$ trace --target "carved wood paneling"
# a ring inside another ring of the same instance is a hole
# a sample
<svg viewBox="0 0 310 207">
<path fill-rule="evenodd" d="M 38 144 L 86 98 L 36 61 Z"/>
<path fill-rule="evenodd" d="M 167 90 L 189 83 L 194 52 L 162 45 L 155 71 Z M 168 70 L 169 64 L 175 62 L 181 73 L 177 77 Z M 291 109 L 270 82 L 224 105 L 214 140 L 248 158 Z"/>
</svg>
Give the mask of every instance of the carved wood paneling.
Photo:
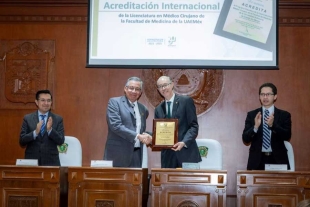
<svg viewBox="0 0 310 207">
<path fill-rule="evenodd" d="M 310 187 L 307 183 L 309 179 L 310 173 L 308 172 L 289 172 L 285 171 L 281 172 L 274 171 L 267 172 L 269 171 L 237 171 L 237 193 L 238 207 L 244 207 L 251 206 L 255 207 L 266 206 L 274 206 L 289 207 L 296 206 L 298 202 L 299 202 L 305 199 L 309 199 L 309 196 L 306 192 L 310 191 Z"/>
<path fill-rule="evenodd" d="M 60 167 L 37 167 L 9 166 L 0 166 L 0 202 L 3 206 L 10 207 L 59 207 L 60 203 Z"/>
<path fill-rule="evenodd" d="M 87 207 L 91 206 L 102 207 L 120 207 L 124 206 L 129 207 L 142 207 L 143 178 L 144 173 L 142 172 L 147 170 L 146 169 L 114 168 L 97 168 L 83 167 L 84 168 L 68 167 L 69 197 L 69 201 L 68 206 L 73 207 Z"/>
<path fill-rule="evenodd" d="M 96 200 L 95 205 L 95 207 L 114 207 L 115 205 L 114 206 L 114 201 L 104 200 Z"/>
<path fill-rule="evenodd" d="M 36 107 L 34 103 L 36 91 L 43 89 L 48 89 L 53 93 L 55 62 L 55 41 L 51 40 L 0 40 L 0 85 L 4 90 L 0 95 L 0 109 L 35 109 Z"/>
<path fill-rule="evenodd" d="M 310 25 L 310 17 L 308 18 L 301 18 L 295 17 L 297 18 L 291 17 L 280 17 L 279 20 L 279 26 L 305 26 L 309 27 Z"/>
<path fill-rule="evenodd" d="M 42 22 L 47 23 L 52 22 L 50 23 L 59 22 L 83 22 L 87 22 L 87 19 L 89 19 L 85 16 L 73 16 L 61 15 L 63 16 L 57 15 L 52 15 L 54 16 L 49 15 L 45 16 L 46 15 L 37 16 L 39 15 L 28 15 L 20 16 L 22 15 L 14 16 L 16 15 L 12 16 L 6 15 L 4 16 L 0 16 L 0 22 L 13 22 L 11 23 L 18 22 Z"/>
<path fill-rule="evenodd" d="M 196 108 L 196 112 L 198 116 L 202 115 L 208 111 L 215 104 L 219 97 L 222 91 L 224 82 L 224 74 L 223 70 L 192 69 L 144 69 L 142 72 L 142 78 L 144 81 L 144 92 L 149 102 L 153 105 L 154 109 L 163 99 L 160 95 L 157 90 L 153 90 L 159 77 L 164 75 L 170 77 L 174 83 L 174 90 L 176 94 L 183 95 L 187 95 L 193 98 Z"/>
<path fill-rule="evenodd" d="M 136 69 L 109 69 L 95 70 L 85 68 L 86 61 L 87 21 L 87 0 L 0 0 L 0 35 L 2 40 L 32 40 L 33 38 L 43 40 L 55 40 L 57 48 L 54 53 L 57 54 L 55 73 L 54 97 L 57 101 L 56 111 L 64 117 L 65 129 L 66 133 L 78 137 L 82 143 L 83 151 L 83 165 L 88 166 L 91 159 L 102 159 L 107 128 L 105 120 L 106 103 L 110 97 L 122 95 L 124 81 L 131 76 L 142 76 L 142 70 Z M 291 112 L 293 121 L 292 130 L 293 134 L 291 142 L 295 148 L 296 170 L 310 170 L 310 165 L 306 158 L 310 156 L 310 152 L 307 148 L 310 143 L 309 137 L 310 133 L 308 125 L 310 121 L 308 104 L 310 100 L 308 95 L 310 86 L 309 79 L 310 75 L 309 50 L 310 25 L 309 24 L 310 8 L 308 0 L 279 0 L 279 57 L 280 71 L 225 71 L 225 87 L 220 98 L 211 111 L 199 117 L 199 138 L 207 137 L 219 140 L 225 150 L 223 156 L 223 166 L 228 172 L 227 194 L 236 196 L 236 169 L 246 169 L 248 150 L 241 141 L 241 135 L 247 110 L 248 111 L 260 105 L 256 96 L 259 85 L 266 81 L 272 81 L 278 86 L 279 96 L 276 105 Z M 22 116 L 31 110 L 11 110 L 5 103 L 0 112 L 0 127 L 1 135 L 0 142 L 0 164 L 14 164 L 17 158 L 22 158 L 24 154 L 23 149 L 19 147 L 18 140 Z M 160 153 L 149 152 L 149 167 L 160 167 Z M 150 111 L 147 128 L 151 129 L 151 123 L 153 116 L 152 106 L 143 94 L 140 101 L 147 105 Z M 0 96 L 4 97 L 4 82 L 0 79 Z M 24 107 L 24 103 L 13 103 L 16 108 Z M 306 196 L 310 197 L 310 190 L 304 190 Z M 156 192 L 160 193 L 163 188 L 159 187 Z M 36 105 L 32 104 L 29 109 L 34 109 Z M 246 190 L 242 188 L 244 195 Z M 1 75 L 4 70 L 0 70 Z"/>
<path fill-rule="evenodd" d="M 8 201 L 8 207 L 39 207 L 38 201 L 38 197 L 32 196 L 9 196 Z"/>
<path fill-rule="evenodd" d="M 88 4 L 88 0 L 1 0 L 0 3 L 0 4 L 7 5 L 44 5 L 54 5 L 63 6 L 70 5 L 68 6 L 81 5 L 86 5 Z"/>
<path fill-rule="evenodd" d="M 152 206 L 160 207 L 171 206 L 183 207 L 187 206 L 194 207 L 226 207 L 226 195 L 227 175 L 227 171 L 218 171 L 192 170 L 170 169 L 157 169 L 153 168 L 152 171 Z"/>
</svg>

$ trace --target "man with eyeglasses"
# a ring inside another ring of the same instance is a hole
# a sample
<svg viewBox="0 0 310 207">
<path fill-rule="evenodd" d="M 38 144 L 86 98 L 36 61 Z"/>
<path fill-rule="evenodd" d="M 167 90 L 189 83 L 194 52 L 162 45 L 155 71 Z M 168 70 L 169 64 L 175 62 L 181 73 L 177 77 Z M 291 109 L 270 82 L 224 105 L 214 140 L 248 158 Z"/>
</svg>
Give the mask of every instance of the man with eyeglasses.
<svg viewBox="0 0 310 207">
<path fill-rule="evenodd" d="M 65 139 L 64 134 L 63 118 L 60 116 L 51 112 L 52 98 L 51 92 L 48 90 L 39 90 L 36 94 L 36 98 L 35 103 L 38 108 L 38 110 L 30 114 L 25 115 L 23 121 L 20 134 L 20 139 L 19 141 L 21 146 L 26 147 L 25 154 L 25 159 L 37 159 L 40 166 L 60 166 L 59 154 L 57 146 L 63 144 Z"/>
<path fill-rule="evenodd" d="M 162 96 L 165 100 L 155 108 L 155 114 L 154 118 L 157 119 L 169 118 L 178 119 L 178 142 L 174 144 L 173 149 L 167 149 L 161 150 L 161 168 L 178 168 L 182 167 L 182 163 L 185 162 L 197 163 L 201 161 L 201 156 L 200 156 L 196 140 L 198 133 L 199 126 L 197 120 L 196 110 L 193 99 L 188 96 L 183 96 L 175 94 L 173 90 L 174 84 L 169 76 L 161 76 L 157 81 L 157 86 L 158 90 Z"/>
<path fill-rule="evenodd" d="M 243 141 L 246 145 L 250 145 L 247 169 L 250 170 L 265 170 L 265 164 L 286 164 L 290 170 L 290 167 L 287 152 L 284 141 L 289 141 L 291 137 L 291 116 L 289 112 L 279 109 L 274 106 L 274 103 L 277 99 L 277 89 L 275 85 L 271 83 L 265 83 L 259 87 L 259 98 L 261 103 L 261 107 L 252 111 L 248 112 L 245 122 L 245 125 L 242 136 Z"/>
<path fill-rule="evenodd" d="M 149 114 L 148 109 L 142 104 L 138 102 L 142 92 L 143 83 L 141 79 L 137 77 L 130 77 L 127 81 L 124 87 L 125 96 L 114 97 L 109 100 L 106 114 L 106 118 L 108 126 L 108 133 L 105 147 L 104 160 L 113 160 L 113 167 L 123 167 L 142 168 L 142 163 L 143 153 L 146 148 L 145 145 L 150 144 L 151 140 L 151 136 L 145 132 L 146 128 L 146 120 Z"/>
</svg>

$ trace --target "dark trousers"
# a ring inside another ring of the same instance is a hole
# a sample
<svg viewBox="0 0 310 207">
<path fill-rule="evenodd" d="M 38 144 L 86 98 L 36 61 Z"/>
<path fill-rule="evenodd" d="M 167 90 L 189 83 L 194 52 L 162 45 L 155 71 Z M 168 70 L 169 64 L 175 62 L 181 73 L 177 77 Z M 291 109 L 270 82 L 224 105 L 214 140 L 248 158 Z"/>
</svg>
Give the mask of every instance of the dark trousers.
<svg viewBox="0 0 310 207">
<path fill-rule="evenodd" d="M 170 149 L 166 149 L 168 150 L 162 150 L 161 153 L 161 168 L 180 168 L 182 167 L 182 163 L 177 159 L 176 152 Z"/>
<path fill-rule="evenodd" d="M 134 168 L 141 168 L 142 166 L 142 157 L 141 148 L 134 148 L 134 151 L 132 159 L 130 164 L 129 167 Z"/>
<path fill-rule="evenodd" d="M 264 155 L 266 154 L 262 152 L 262 154 L 261 161 L 257 170 L 265 170 L 265 164 L 277 164 L 277 163 L 274 158 L 272 152 L 271 155 Z"/>
</svg>

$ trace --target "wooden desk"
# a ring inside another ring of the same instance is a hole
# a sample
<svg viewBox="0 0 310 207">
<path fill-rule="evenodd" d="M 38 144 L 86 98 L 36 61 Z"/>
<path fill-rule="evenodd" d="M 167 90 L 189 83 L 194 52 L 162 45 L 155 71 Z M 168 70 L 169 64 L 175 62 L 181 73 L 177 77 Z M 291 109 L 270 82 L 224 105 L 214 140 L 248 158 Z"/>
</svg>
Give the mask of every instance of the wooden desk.
<svg viewBox="0 0 310 207">
<path fill-rule="evenodd" d="M 80 167 L 69 167 L 68 170 L 69 194 L 68 203 L 70 207 L 110 206 L 117 207 L 142 207 L 142 191 L 143 171 L 148 169 L 132 168 L 102 168 Z"/>
<path fill-rule="evenodd" d="M 226 195 L 227 175 L 227 171 L 203 170 L 194 170 L 172 169 L 152 169 L 151 175 L 152 187 L 151 185 L 152 201 L 152 207 L 171 207 L 192 206 L 215 207 L 226 207 Z"/>
<path fill-rule="evenodd" d="M 60 185 L 60 167 L 33 167 L 27 166 L 23 167 L 19 166 L 0 166 L 0 190 L 1 194 L 0 199 L 0 205 L 6 207 L 23 207 L 27 206 L 32 207 L 59 207 Z"/>
<path fill-rule="evenodd" d="M 299 202 L 305 198 L 310 198 L 310 172 L 275 171 L 237 171 L 237 206 L 240 207 L 294 207 Z"/>
</svg>

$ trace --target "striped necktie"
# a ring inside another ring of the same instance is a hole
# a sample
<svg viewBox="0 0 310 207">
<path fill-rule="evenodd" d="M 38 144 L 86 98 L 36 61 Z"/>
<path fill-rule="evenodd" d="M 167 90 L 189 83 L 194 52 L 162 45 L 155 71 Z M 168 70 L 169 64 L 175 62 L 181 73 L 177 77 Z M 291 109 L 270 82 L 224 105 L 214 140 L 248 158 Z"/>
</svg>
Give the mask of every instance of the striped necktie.
<svg viewBox="0 0 310 207">
<path fill-rule="evenodd" d="M 270 147 L 270 131 L 266 122 L 267 119 L 269 115 L 269 111 L 267 110 L 265 110 L 264 115 L 263 133 L 263 146 L 266 150 L 267 149 Z"/>
<path fill-rule="evenodd" d="M 46 115 L 40 115 L 41 119 L 42 121 L 43 119 L 43 122 L 41 126 L 40 133 L 42 136 L 44 135 L 46 123 L 45 124 L 45 119 Z"/>
</svg>

